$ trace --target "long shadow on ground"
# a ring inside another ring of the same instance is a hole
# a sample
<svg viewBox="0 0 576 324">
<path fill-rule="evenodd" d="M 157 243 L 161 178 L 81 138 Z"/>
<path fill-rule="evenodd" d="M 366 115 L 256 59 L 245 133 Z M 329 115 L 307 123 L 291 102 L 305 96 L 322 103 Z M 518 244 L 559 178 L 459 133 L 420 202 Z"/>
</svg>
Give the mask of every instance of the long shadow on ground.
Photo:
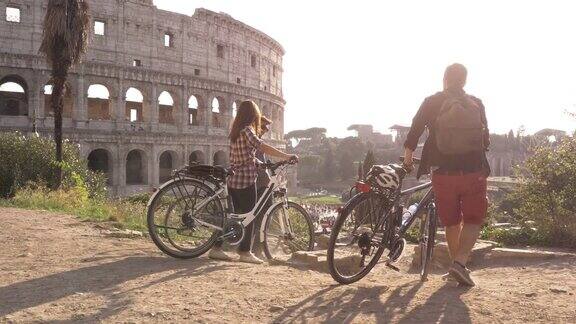
<svg viewBox="0 0 576 324">
<path fill-rule="evenodd" d="M 72 295 L 80 293 L 93 293 L 103 295 L 108 299 L 108 304 L 97 314 L 93 316 L 93 320 L 100 320 L 120 312 L 132 303 L 126 295 L 127 292 L 118 293 L 120 284 L 145 276 L 170 271 L 169 274 L 135 289 L 142 289 L 153 285 L 183 277 L 188 277 L 225 269 L 228 265 L 220 265 L 208 259 L 199 259 L 187 262 L 161 257 L 144 256 L 146 257 L 129 257 L 115 261 L 58 273 L 35 279 L 19 282 L 0 288 L 0 318 L 6 315 L 60 299 Z"/>
<path fill-rule="evenodd" d="M 355 287 L 351 286 L 337 295 L 332 292 L 339 286 L 335 285 L 328 287 L 312 295 L 295 305 L 289 307 L 273 321 L 276 322 L 299 322 L 318 321 L 332 323 L 349 323 L 359 320 L 358 315 L 373 317 L 376 323 L 387 323 L 392 320 L 403 323 L 426 322 L 446 322 L 450 320 L 465 324 L 471 322 L 468 308 L 459 297 L 468 289 L 445 285 L 432 294 L 425 303 L 407 312 L 408 307 L 422 286 L 419 280 L 396 287 L 393 291 L 389 292 L 390 288 L 386 286 L 364 287 Z M 385 293 L 389 295 L 384 302 L 380 297 Z"/>
</svg>

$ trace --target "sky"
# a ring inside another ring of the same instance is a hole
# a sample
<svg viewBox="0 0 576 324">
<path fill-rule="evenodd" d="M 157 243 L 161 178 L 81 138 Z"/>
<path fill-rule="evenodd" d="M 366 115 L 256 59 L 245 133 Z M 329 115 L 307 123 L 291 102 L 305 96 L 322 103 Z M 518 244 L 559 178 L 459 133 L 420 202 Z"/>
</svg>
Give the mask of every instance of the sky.
<svg viewBox="0 0 576 324">
<path fill-rule="evenodd" d="M 545 128 L 555 128 L 573 132 L 576 128 L 576 119 L 571 118 L 565 111 L 576 111 L 576 82 L 575 1 L 486 0 L 480 1 L 412 1 L 357 0 L 353 1 L 321 0 L 153 0 L 158 8 L 192 15 L 195 9 L 200 7 L 219 12 L 225 12 L 237 19 L 268 34 L 285 47 L 283 85 L 284 97 L 287 102 L 285 113 L 285 131 L 321 126 L 328 129 L 328 135 L 341 137 L 351 135 L 346 129 L 350 124 L 372 124 L 377 131 L 386 132 L 394 123 L 409 126 L 413 116 L 425 97 L 441 90 L 443 72 L 446 66 L 455 62 L 463 63 L 469 70 L 467 92 L 481 98 L 485 104 L 490 128 L 494 133 L 505 133 L 523 126 L 530 133 Z"/>
</svg>

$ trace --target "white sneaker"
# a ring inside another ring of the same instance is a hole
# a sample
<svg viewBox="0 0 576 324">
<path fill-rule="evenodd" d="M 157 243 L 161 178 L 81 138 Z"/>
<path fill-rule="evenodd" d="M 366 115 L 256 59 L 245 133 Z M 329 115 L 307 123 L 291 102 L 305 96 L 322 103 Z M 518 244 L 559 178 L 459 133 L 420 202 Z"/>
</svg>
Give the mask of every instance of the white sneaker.
<svg viewBox="0 0 576 324">
<path fill-rule="evenodd" d="M 228 255 L 220 248 L 212 248 L 209 253 L 208 256 L 210 259 L 226 261 L 233 261 L 233 258 Z"/>
<path fill-rule="evenodd" d="M 264 261 L 255 256 L 253 253 L 249 252 L 243 252 L 239 253 L 240 257 L 239 260 L 240 262 L 256 264 L 260 264 L 264 263 Z"/>
</svg>

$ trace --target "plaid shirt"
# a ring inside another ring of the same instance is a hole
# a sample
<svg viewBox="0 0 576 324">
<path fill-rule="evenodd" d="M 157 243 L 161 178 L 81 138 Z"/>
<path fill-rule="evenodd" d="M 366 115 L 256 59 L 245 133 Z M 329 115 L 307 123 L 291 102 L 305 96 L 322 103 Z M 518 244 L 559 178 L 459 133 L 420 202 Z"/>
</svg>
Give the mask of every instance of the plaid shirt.
<svg viewBox="0 0 576 324">
<path fill-rule="evenodd" d="M 231 169 L 235 171 L 234 175 L 228 178 L 228 187 L 235 189 L 243 189 L 255 184 L 257 176 L 257 170 L 255 154 L 262 143 L 262 139 L 259 139 L 251 127 L 245 127 L 240 133 L 236 141 L 230 143 L 230 159 Z"/>
</svg>

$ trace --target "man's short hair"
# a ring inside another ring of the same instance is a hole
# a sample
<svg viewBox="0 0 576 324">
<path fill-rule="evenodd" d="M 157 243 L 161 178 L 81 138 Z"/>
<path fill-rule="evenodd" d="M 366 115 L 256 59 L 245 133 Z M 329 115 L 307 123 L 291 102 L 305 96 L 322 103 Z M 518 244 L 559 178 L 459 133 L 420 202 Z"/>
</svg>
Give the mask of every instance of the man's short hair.
<svg viewBox="0 0 576 324">
<path fill-rule="evenodd" d="M 447 67 L 445 71 L 444 78 L 444 82 L 447 88 L 462 88 L 465 86 L 467 77 L 467 70 L 463 64 L 456 63 Z"/>
</svg>

